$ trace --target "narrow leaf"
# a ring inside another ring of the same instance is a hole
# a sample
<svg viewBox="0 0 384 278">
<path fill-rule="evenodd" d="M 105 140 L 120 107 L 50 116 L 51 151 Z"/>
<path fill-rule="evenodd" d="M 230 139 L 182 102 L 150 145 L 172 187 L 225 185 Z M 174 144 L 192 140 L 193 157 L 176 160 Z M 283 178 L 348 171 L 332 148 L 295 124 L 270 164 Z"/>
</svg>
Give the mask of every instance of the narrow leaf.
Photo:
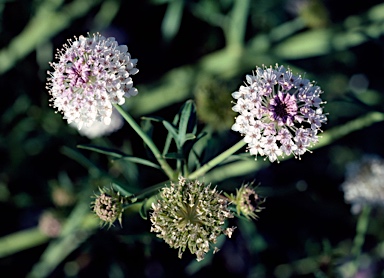
<svg viewBox="0 0 384 278">
<path fill-rule="evenodd" d="M 132 156 L 128 155 L 121 157 L 121 159 L 135 163 L 144 165 L 158 169 L 160 169 L 162 168 L 158 165 L 148 160 Z"/>
<path fill-rule="evenodd" d="M 178 136 L 179 145 L 181 146 L 184 144 L 185 140 L 185 134 L 186 136 L 189 120 L 192 112 L 192 108 L 193 102 L 191 101 L 187 101 L 184 105 L 182 109 L 181 114 L 179 125 L 179 129 Z"/>
<path fill-rule="evenodd" d="M 145 199 L 142 203 L 142 205 L 139 212 L 141 217 L 145 220 L 147 220 L 147 210 L 148 212 L 147 203 L 148 199 Z"/>
<path fill-rule="evenodd" d="M 110 149 L 105 147 L 90 145 L 77 145 L 77 148 L 82 149 L 90 150 L 93 151 L 104 154 L 108 155 L 118 158 L 120 158 L 128 155 L 118 150 Z"/>
<path fill-rule="evenodd" d="M 155 116 L 149 117 L 144 116 L 146 117 L 141 117 L 142 120 L 148 120 L 150 121 L 161 122 L 166 120 L 160 117 Z"/>
<path fill-rule="evenodd" d="M 164 147 L 163 152 L 163 156 L 167 153 L 168 153 L 173 136 L 169 133 L 168 132 Z M 176 126 L 179 120 L 179 114 L 176 114 L 172 123 L 175 127 Z"/>
<path fill-rule="evenodd" d="M 182 154 L 173 152 L 171 153 L 167 153 L 165 156 L 166 159 L 180 159 L 178 160 L 184 159 L 184 156 Z"/>
<path fill-rule="evenodd" d="M 196 139 L 196 138 L 195 134 L 191 133 L 187 133 L 185 136 L 185 141 L 192 140 Z"/>
<path fill-rule="evenodd" d="M 164 126 L 168 131 L 174 139 L 176 143 L 178 150 L 180 147 L 180 146 L 178 138 L 178 133 L 176 129 L 173 125 L 166 121 L 163 121 L 163 124 Z"/>
<path fill-rule="evenodd" d="M 119 192 L 121 192 L 119 193 L 126 197 L 133 195 L 133 194 L 128 191 L 121 186 L 115 183 L 112 183 L 113 188 Z"/>
</svg>

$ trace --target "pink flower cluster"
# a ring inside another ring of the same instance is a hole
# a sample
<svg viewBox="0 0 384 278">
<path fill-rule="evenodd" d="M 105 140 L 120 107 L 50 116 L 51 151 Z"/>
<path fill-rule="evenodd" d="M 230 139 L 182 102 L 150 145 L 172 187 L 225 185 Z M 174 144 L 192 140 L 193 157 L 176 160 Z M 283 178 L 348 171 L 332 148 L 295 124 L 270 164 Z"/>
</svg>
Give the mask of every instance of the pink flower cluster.
<svg viewBox="0 0 384 278">
<path fill-rule="evenodd" d="M 267 156 L 271 162 L 278 161 L 278 157 L 292 155 L 299 157 L 307 151 L 309 147 L 318 142 L 318 134 L 323 123 L 326 123 L 327 119 L 323 112 L 322 104 L 324 104 L 320 97 L 323 92 L 320 88 L 308 80 L 303 78 L 299 75 L 292 74 L 292 70 L 277 65 L 274 67 L 257 67 L 253 75 L 247 75 L 245 86 L 240 86 L 239 90 L 233 93 L 232 96 L 236 101 L 232 109 L 239 113 L 233 126 L 232 130 L 239 132 L 244 136 L 244 140 L 248 145 L 248 149 L 251 155 Z"/>
<path fill-rule="evenodd" d="M 139 92 L 133 86 L 131 75 L 137 74 L 138 70 L 136 67 L 137 59 L 132 59 L 127 46 L 118 44 L 113 37 L 105 38 L 99 34 L 95 34 L 87 37 L 81 36 L 73 41 L 70 39 L 56 55 L 58 62 L 50 63 L 54 70 L 53 72 L 48 72 L 49 75 L 47 85 L 51 97 L 52 106 L 62 113 L 64 118 L 70 123 L 74 122 L 80 130 L 82 126 L 90 126 L 96 121 L 102 122 L 107 125 L 110 125 L 113 104 L 117 104 L 122 105 L 125 101 L 125 97 L 135 96 Z"/>
</svg>

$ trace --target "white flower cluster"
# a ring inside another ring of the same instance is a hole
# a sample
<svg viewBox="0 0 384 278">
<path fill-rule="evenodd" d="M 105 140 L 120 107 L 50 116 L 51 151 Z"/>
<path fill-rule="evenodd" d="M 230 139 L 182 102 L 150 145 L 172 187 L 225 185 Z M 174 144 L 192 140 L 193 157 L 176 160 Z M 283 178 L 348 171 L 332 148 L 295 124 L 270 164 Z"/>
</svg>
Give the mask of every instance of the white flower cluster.
<svg viewBox="0 0 384 278">
<path fill-rule="evenodd" d="M 246 86 L 240 86 L 239 90 L 233 93 L 232 96 L 236 101 L 232 109 L 239 114 L 234 125 L 232 126 L 232 130 L 239 132 L 244 136 L 244 141 L 248 144 L 248 148 L 251 155 L 259 155 L 268 157 L 271 162 L 278 160 L 278 157 L 292 154 L 299 157 L 307 151 L 309 147 L 318 142 L 318 132 L 321 132 L 321 126 L 327 119 L 323 112 L 322 106 L 325 102 L 321 100 L 320 96 L 323 92 L 320 88 L 308 80 L 303 78 L 299 75 L 294 75 L 291 70 L 277 65 L 274 68 L 270 67 L 257 68 L 253 75 L 246 75 Z"/>
<path fill-rule="evenodd" d="M 344 192 L 344 198 L 346 202 L 352 205 L 351 209 L 353 213 L 357 213 L 361 211 L 363 205 L 379 206 L 384 207 L 384 160 L 376 156 L 370 155 L 365 155 L 361 161 L 351 163 L 347 166 L 346 179 L 341 186 Z"/>
<path fill-rule="evenodd" d="M 52 106 L 62 113 L 64 117 L 69 123 L 74 122 L 80 130 L 82 126 L 90 126 L 96 121 L 102 122 L 107 125 L 111 123 L 112 104 L 117 104 L 122 105 L 125 101 L 125 97 L 135 96 L 139 92 L 133 86 L 131 75 L 137 74 L 138 70 L 136 67 L 137 59 L 132 59 L 127 46 L 118 44 L 113 37 L 106 38 L 97 33 L 92 36 L 75 38 L 75 41 L 69 40 L 56 55 L 58 62 L 50 63 L 54 70 L 53 72 L 48 72 L 49 75 L 47 85 L 51 97 Z"/>
</svg>

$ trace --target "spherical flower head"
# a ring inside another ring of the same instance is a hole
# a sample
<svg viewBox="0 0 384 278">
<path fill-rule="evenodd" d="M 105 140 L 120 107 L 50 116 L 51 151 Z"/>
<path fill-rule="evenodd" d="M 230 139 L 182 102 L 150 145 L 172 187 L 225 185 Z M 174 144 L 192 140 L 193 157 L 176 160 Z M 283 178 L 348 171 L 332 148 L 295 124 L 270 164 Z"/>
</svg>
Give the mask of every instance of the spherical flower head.
<svg viewBox="0 0 384 278">
<path fill-rule="evenodd" d="M 344 192 L 344 198 L 346 202 L 352 205 L 351 211 L 354 213 L 359 213 L 364 205 L 384 207 L 384 160 L 378 157 L 370 155 L 365 155 L 361 161 L 352 162 L 347 166 L 346 179 L 341 187 Z"/>
<path fill-rule="evenodd" d="M 124 209 L 124 197 L 120 195 L 120 193 L 115 191 L 111 188 L 104 188 L 99 190 L 101 194 L 95 194 L 94 198 L 95 198 L 91 205 L 93 210 L 100 219 L 101 226 L 106 226 L 107 224 L 110 228 L 117 219 L 122 226 L 122 216 Z"/>
<path fill-rule="evenodd" d="M 218 236 L 224 234 L 230 237 L 235 228 L 223 228 L 227 219 L 233 217 L 228 207 L 228 203 L 215 188 L 213 189 L 196 180 L 192 181 L 188 181 L 181 177 L 177 183 L 171 183 L 169 187 L 164 187 L 160 194 L 161 199 L 152 204 L 153 211 L 150 215 L 150 219 L 152 223 L 151 231 L 157 233 L 158 237 L 163 239 L 171 247 L 179 250 L 178 255 L 180 259 L 187 246 L 191 253 L 196 255 L 197 261 L 201 261 L 210 249 L 211 245 L 215 244 Z"/>
<path fill-rule="evenodd" d="M 70 39 L 56 55 L 58 61 L 49 64 L 54 68 L 53 72 L 48 72 L 49 76 L 47 80 L 47 88 L 51 96 L 52 106 L 58 110 L 69 123 L 74 122 L 80 130 L 82 126 L 90 126 L 96 121 L 109 125 L 111 121 L 111 117 L 113 104 L 117 104 L 122 105 L 125 101 L 125 97 L 135 96 L 139 92 L 133 86 L 131 75 L 137 74 L 138 70 L 136 67 L 137 59 L 131 59 L 131 56 L 126 45 L 119 45 L 113 37 L 105 38 L 99 34 L 95 34 L 87 37 L 81 36 L 73 41 Z"/>
<path fill-rule="evenodd" d="M 236 211 L 239 216 L 241 215 L 249 219 L 257 219 L 258 217 L 256 213 L 260 212 L 262 209 L 260 206 L 265 200 L 259 196 L 256 192 L 252 187 L 252 182 L 247 184 L 243 185 L 238 189 L 236 189 L 236 195 L 232 194 L 226 196 L 228 197 L 232 204 L 236 206 Z"/>
<path fill-rule="evenodd" d="M 318 142 L 318 133 L 322 132 L 320 128 L 328 120 L 323 113 L 322 101 L 320 96 L 323 92 L 320 88 L 308 80 L 303 78 L 299 75 L 294 75 L 291 70 L 277 65 L 274 67 L 257 67 L 253 75 L 247 75 L 245 86 L 240 86 L 239 90 L 233 93 L 232 96 L 235 100 L 232 110 L 239 113 L 231 129 L 238 132 L 244 136 L 244 141 L 249 144 L 247 148 L 251 155 L 255 155 L 266 156 L 271 162 L 278 161 L 279 157 L 293 155 L 300 158 L 309 148 Z"/>
</svg>

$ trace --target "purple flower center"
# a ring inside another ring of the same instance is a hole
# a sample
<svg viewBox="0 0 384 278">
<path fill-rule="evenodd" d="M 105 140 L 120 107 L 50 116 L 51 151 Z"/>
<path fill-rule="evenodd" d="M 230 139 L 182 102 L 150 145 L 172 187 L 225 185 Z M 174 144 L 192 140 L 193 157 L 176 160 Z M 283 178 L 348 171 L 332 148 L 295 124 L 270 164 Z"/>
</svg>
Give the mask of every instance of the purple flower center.
<svg viewBox="0 0 384 278">
<path fill-rule="evenodd" d="M 269 115 L 272 120 L 277 122 L 279 126 L 283 125 L 292 126 L 296 116 L 297 112 L 297 105 L 295 96 L 288 93 L 284 94 L 280 92 L 275 97 L 271 99 L 269 105 Z"/>
<path fill-rule="evenodd" d="M 71 80 L 70 85 L 72 86 L 81 87 L 81 85 L 87 83 L 91 72 L 89 66 L 85 63 L 83 63 L 82 59 L 80 59 L 75 62 L 69 67 L 67 68 L 66 72 L 68 75 L 68 79 Z"/>
</svg>

